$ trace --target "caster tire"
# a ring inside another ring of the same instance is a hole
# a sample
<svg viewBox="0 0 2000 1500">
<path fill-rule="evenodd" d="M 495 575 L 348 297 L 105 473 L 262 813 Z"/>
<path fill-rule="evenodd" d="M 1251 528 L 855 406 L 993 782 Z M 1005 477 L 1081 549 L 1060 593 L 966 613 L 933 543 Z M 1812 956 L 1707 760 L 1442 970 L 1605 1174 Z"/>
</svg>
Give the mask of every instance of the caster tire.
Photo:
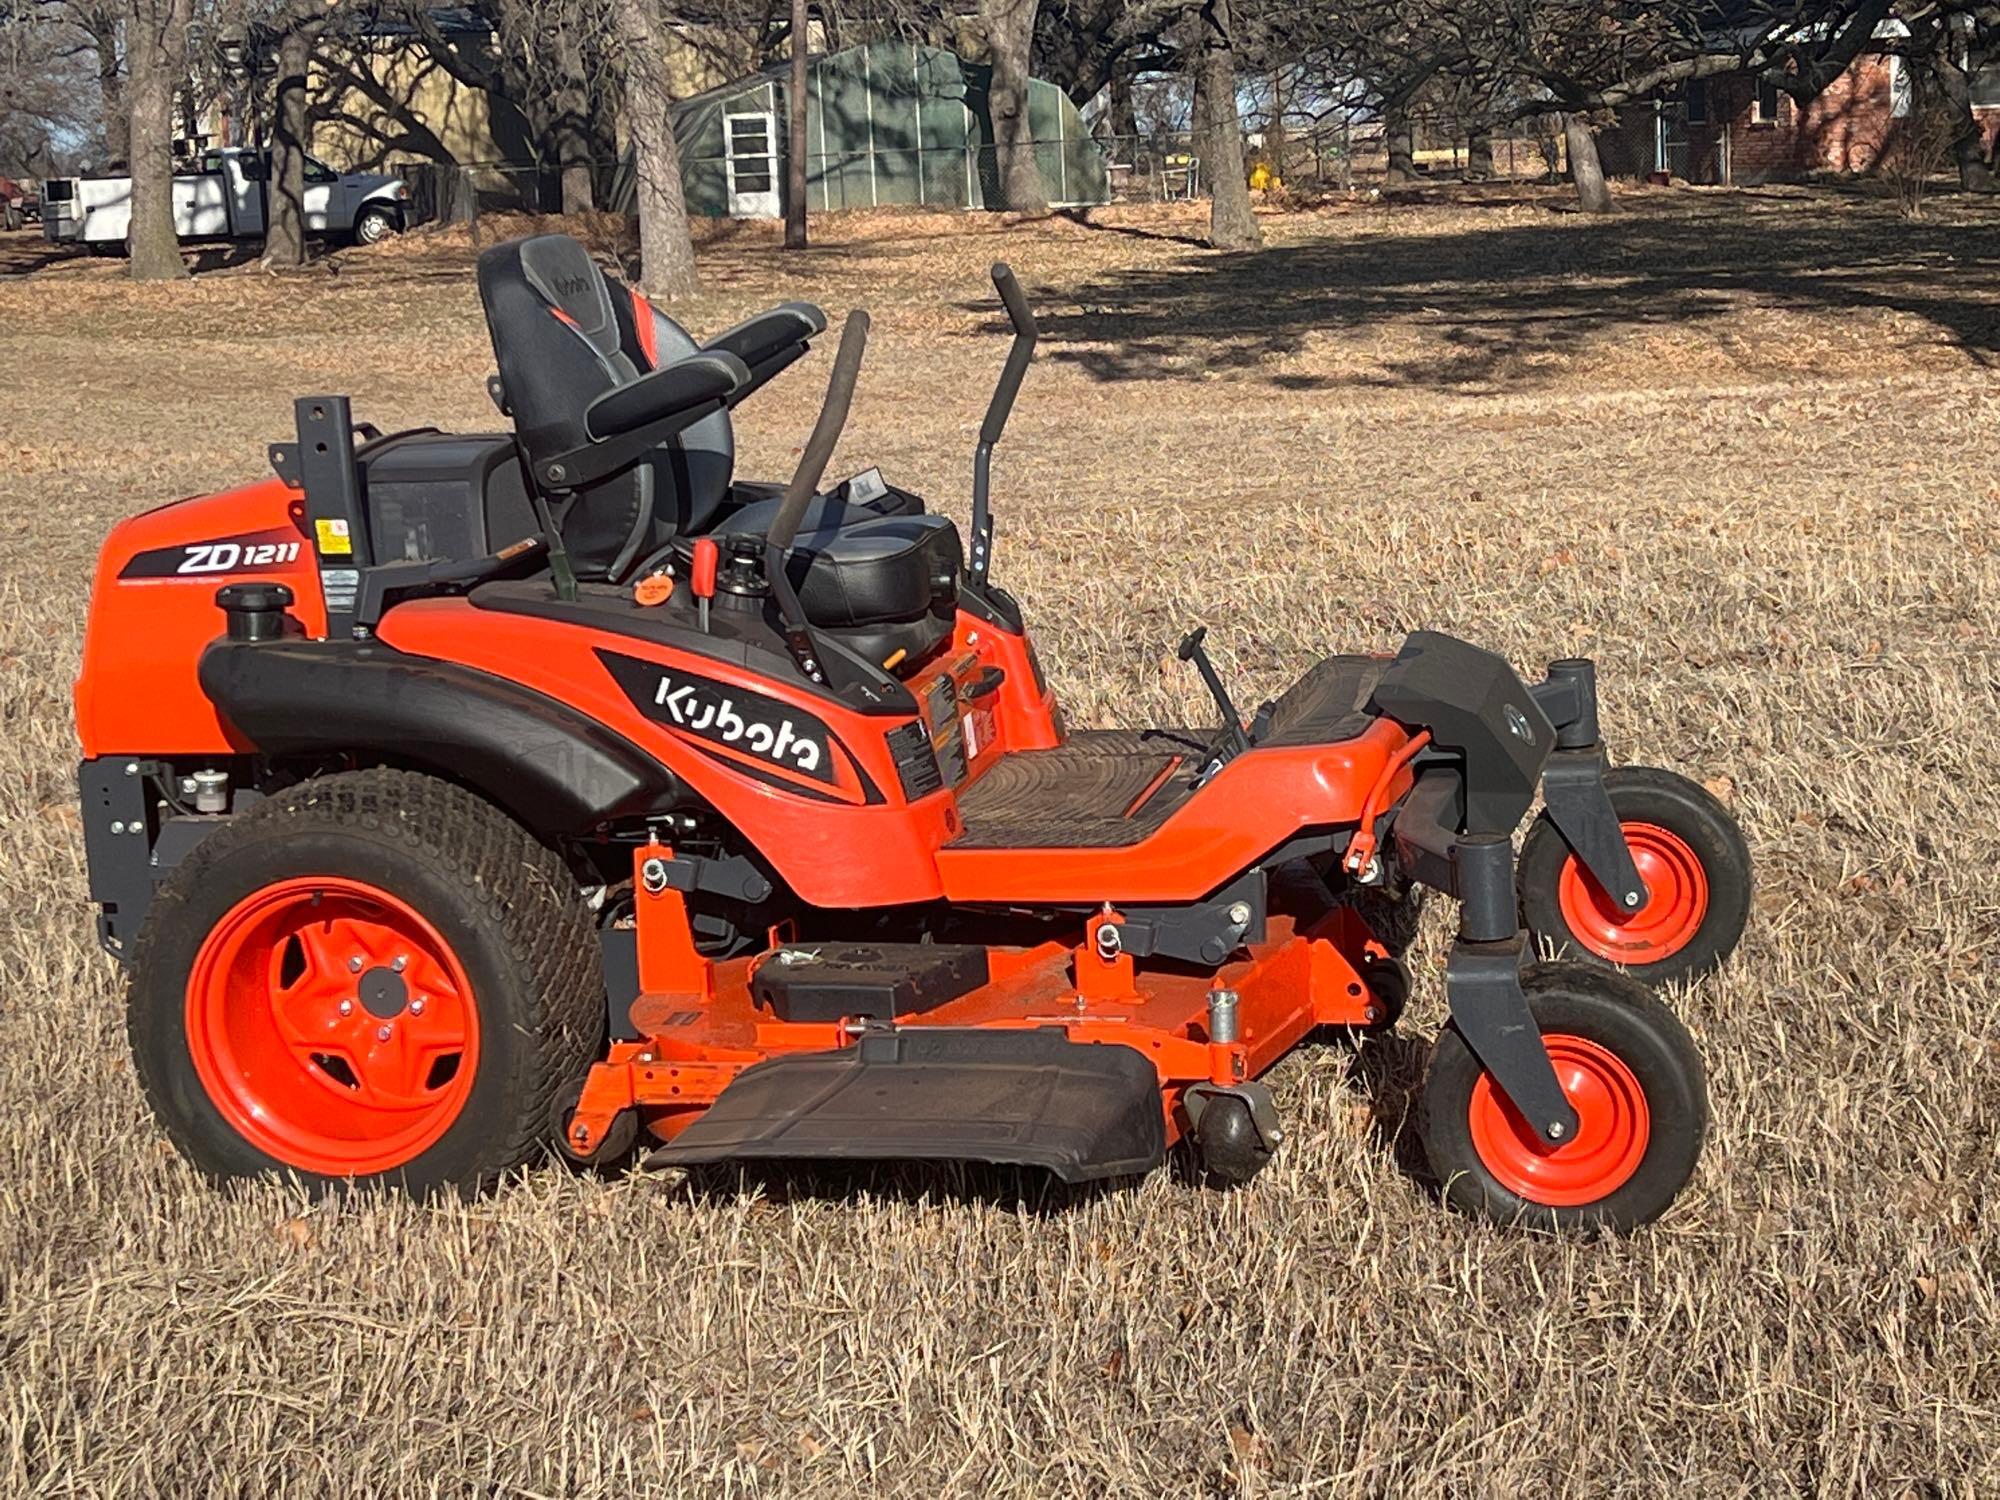
<svg viewBox="0 0 2000 1500">
<path fill-rule="evenodd" d="M 1413 985 L 1407 965 L 1400 959 L 1377 958 L 1362 964 L 1361 976 L 1382 1008 L 1382 1014 L 1364 1026 L 1353 1029 L 1360 1035 L 1378 1035 L 1395 1029 L 1405 1009 Z"/>
<path fill-rule="evenodd" d="M 597 1147 L 589 1152 L 579 1152 L 571 1147 L 568 1136 L 568 1124 L 581 1098 L 587 1073 L 559 1092 L 550 1119 L 550 1136 L 565 1157 L 577 1165 L 600 1170 L 616 1166 L 630 1154 L 637 1140 L 639 1128 L 638 1111 L 629 1109 L 618 1114 Z"/>
<path fill-rule="evenodd" d="M 318 778 L 277 794 L 204 838 L 159 889 L 134 952 L 127 1025 L 139 1077 L 152 1109 L 181 1154 L 216 1179 L 295 1173 L 315 1193 L 347 1183 L 396 1185 L 419 1194 L 480 1191 L 543 1150 L 556 1091 L 579 1081 L 602 1044 L 604 1008 L 598 941 L 565 864 L 498 809 L 454 785 L 412 772 L 381 769 Z"/>
<path fill-rule="evenodd" d="M 1423 1147 L 1449 1204 L 1503 1224 L 1545 1228 L 1629 1231 L 1661 1215 L 1688 1182 L 1699 1158 L 1707 1123 L 1705 1070 L 1691 1038 L 1675 1016 L 1645 986 L 1623 974 L 1571 963 L 1531 967 L 1523 976 L 1523 990 L 1579 1123 L 1575 1139 L 1554 1148 L 1543 1141 L 1504 1098 L 1456 1028 L 1448 1025 L 1438 1038 L 1422 1092 L 1419 1125 Z"/>
<path fill-rule="evenodd" d="M 1273 1152 L 1265 1145 L 1247 1104 L 1242 1099 L 1219 1094 L 1208 1101 L 1194 1130 L 1193 1146 L 1204 1176 L 1211 1186 L 1225 1188 L 1239 1186 L 1253 1179 L 1271 1161 Z"/>
<path fill-rule="evenodd" d="M 1524 842 L 1517 870 L 1523 926 L 1558 957 L 1619 967 L 1652 986 L 1696 978 L 1717 968 L 1738 945 L 1748 918 L 1752 885 L 1751 860 L 1739 827 L 1720 803 L 1701 786 L 1672 772 L 1650 767 L 1620 767 L 1606 772 L 1605 783 L 1650 898 L 1638 913 L 1623 913 L 1586 872 L 1545 813 L 1536 819 Z"/>
</svg>

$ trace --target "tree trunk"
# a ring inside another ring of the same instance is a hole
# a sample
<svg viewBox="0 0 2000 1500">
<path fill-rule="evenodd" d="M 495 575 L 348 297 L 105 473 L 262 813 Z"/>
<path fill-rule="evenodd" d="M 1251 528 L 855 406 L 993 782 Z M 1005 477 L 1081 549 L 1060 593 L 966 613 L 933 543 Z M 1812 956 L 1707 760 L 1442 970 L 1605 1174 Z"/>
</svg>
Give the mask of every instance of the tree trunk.
<svg viewBox="0 0 2000 1500">
<path fill-rule="evenodd" d="M 670 113 L 672 99 L 665 69 L 665 39 L 654 0 L 615 0 L 615 19 L 626 60 L 625 84 L 635 168 L 641 263 L 640 282 L 648 295 L 662 302 L 689 295 L 699 288 L 685 205 L 681 169 Z"/>
<path fill-rule="evenodd" d="M 173 215 L 173 137 L 176 85 L 183 72 L 189 0 L 135 0 L 127 21 L 128 88 L 128 134 L 132 195 L 128 240 L 131 254 L 130 275 L 137 280 L 179 279 L 189 274 L 181 256 Z"/>
<path fill-rule="evenodd" d="M 791 0 L 791 48 L 788 96 L 788 138 L 785 205 L 785 247 L 800 250 L 808 245 L 807 200 L 807 106 L 808 96 L 809 8 L 807 0 Z"/>
<path fill-rule="evenodd" d="M 1392 188 L 1405 187 L 1414 183 L 1416 178 L 1414 160 L 1414 127 L 1402 104 L 1398 103 L 1384 109 L 1383 125 L 1386 155 L 1385 186 Z"/>
<path fill-rule="evenodd" d="M 88 32 L 97 61 L 96 71 L 101 100 L 101 119 L 108 157 L 115 161 L 128 160 L 129 138 L 124 73 L 121 66 L 117 14 L 113 8 L 90 7 L 81 12 L 79 22 Z"/>
<path fill-rule="evenodd" d="M 1494 159 L 1492 137 L 1489 128 L 1482 126 L 1473 128 L 1468 141 L 1466 176 L 1468 180 L 1483 181 L 1491 178 L 1494 173 Z"/>
<path fill-rule="evenodd" d="M 1568 113 L 1564 118 L 1565 139 L 1571 175 L 1577 190 L 1579 206 L 1586 213 L 1600 214 L 1614 212 L 1614 204 L 1603 172 L 1594 133 L 1585 117 Z"/>
<path fill-rule="evenodd" d="M 1195 134 L 1211 193 L 1211 222 L 1208 240 L 1213 247 L 1235 250 L 1258 248 L 1264 243 L 1249 197 L 1238 107 L 1229 0 L 1206 0 L 1199 12 L 1195 60 L 1194 118 Z"/>
<path fill-rule="evenodd" d="M 1031 52 L 1039 0 L 983 0 L 982 13 L 992 66 L 989 103 L 997 157 L 998 175 L 1007 210 L 1042 215 L 1049 207 L 1036 156 L 1029 107 Z"/>
<path fill-rule="evenodd" d="M 1963 191 L 1991 191 L 1997 186 L 1993 169 L 1986 159 L 1984 135 L 1972 111 L 1970 81 L 1954 51 L 1959 39 L 1951 27 L 1940 28 L 1940 40 L 1931 58 L 1932 70 L 1953 133 L 1950 148 Z"/>
<path fill-rule="evenodd" d="M 556 56 L 561 78 L 572 81 L 558 90 L 553 130 L 555 154 L 560 184 L 560 210 L 565 216 L 590 212 L 596 207 L 591 157 L 590 99 L 582 81 L 586 75 L 579 40 L 565 30 L 559 29 Z"/>
<path fill-rule="evenodd" d="M 304 159 L 308 144 L 307 83 L 317 25 L 299 24 L 284 32 L 279 40 L 269 177 L 266 194 L 267 219 L 263 263 L 269 267 L 298 267 L 306 261 L 306 230 L 303 205 Z"/>
<path fill-rule="evenodd" d="M 1133 76 L 1122 68 L 1113 74 L 1108 84 L 1108 98 L 1107 123 L 1113 140 L 1129 140 L 1135 142 L 1139 132 L 1133 90 Z"/>
</svg>

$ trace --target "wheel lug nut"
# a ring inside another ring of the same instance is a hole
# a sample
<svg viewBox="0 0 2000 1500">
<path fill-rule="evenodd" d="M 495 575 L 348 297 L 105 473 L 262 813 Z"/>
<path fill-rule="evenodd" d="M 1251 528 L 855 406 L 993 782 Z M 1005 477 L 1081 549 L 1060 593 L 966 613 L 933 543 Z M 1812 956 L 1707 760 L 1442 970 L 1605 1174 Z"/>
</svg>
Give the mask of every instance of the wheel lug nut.
<svg viewBox="0 0 2000 1500">
<path fill-rule="evenodd" d="M 411 1015 L 422 1015 L 425 1009 L 425 1001 L 420 997 L 412 1001 L 409 1007 Z"/>
<path fill-rule="evenodd" d="M 408 960 L 406 955 L 399 954 L 394 959 L 391 966 L 393 971 L 400 973 L 406 968 Z"/>
<path fill-rule="evenodd" d="M 350 972 L 360 972 L 364 964 L 364 960 L 359 955 L 349 957 L 348 966 Z"/>
<path fill-rule="evenodd" d="M 384 1025 L 378 1028 L 376 1034 L 378 1041 L 387 1042 L 391 1037 L 392 1031 L 389 1026 Z"/>
<path fill-rule="evenodd" d="M 340 1015 L 344 1017 L 352 1014 L 354 1007 L 353 1002 L 348 1000 L 343 1000 L 339 1003 L 338 1010 Z"/>
</svg>

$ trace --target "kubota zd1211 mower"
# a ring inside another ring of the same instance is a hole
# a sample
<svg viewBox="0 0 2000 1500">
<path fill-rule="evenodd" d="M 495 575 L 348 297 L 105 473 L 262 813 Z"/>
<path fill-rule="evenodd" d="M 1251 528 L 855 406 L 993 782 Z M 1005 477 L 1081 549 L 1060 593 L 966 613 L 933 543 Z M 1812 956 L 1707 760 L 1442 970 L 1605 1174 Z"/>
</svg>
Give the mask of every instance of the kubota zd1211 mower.
<svg viewBox="0 0 2000 1500">
<path fill-rule="evenodd" d="M 633 357 L 607 284 L 575 242 L 551 235 L 489 249 L 479 272 L 511 433 L 477 436 L 357 428 L 343 396 L 299 400 L 296 441 L 272 448 L 276 477 L 130 518 L 102 549 L 77 696 L 87 857 L 103 942 L 131 969 L 129 1031 L 144 1089 L 173 1142 L 206 1172 L 476 1190 L 555 1142 L 577 1160 L 608 1162 L 650 1137 L 655 1162 L 704 1163 L 749 1158 L 960 1159 L 1039 1165 L 1070 1181 L 1148 1172 L 1179 1142 L 1212 1179 L 1248 1179 L 1284 1138 L 1263 1074 L 1316 1030 L 1394 1025 L 1409 978 L 1365 913 L 1420 884 L 1455 897 L 1460 919 L 1443 977 L 1450 1013 L 1423 1086 L 1421 1136 L 1448 1201 L 1511 1222 L 1629 1227 L 1661 1213 L 1690 1178 L 1705 1130 L 1703 1067 L 1686 1033 L 1645 982 L 1701 975 L 1735 947 L 1749 907 L 1749 859 L 1731 818 L 1696 785 L 1660 769 L 1606 769 L 1591 662 L 1563 659 L 1529 682 L 1499 657 L 1442 633 L 1417 632 L 1393 655 L 1330 655 L 1245 721 L 1192 632 L 1179 648 L 1217 703 L 1217 727 L 1066 730 L 1014 600 L 993 582 L 989 464 L 1037 339 L 1033 314 L 1004 266 L 993 277 L 1017 333 L 976 451 L 968 558 L 953 524 L 871 473 L 819 492 L 864 352 L 865 316 L 847 321 L 822 415 L 781 498 L 732 482 L 720 414 L 805 351 L 824 317 L 790 304 L 699 347 Z M 1511 835 L 1542 799 L 1517 861 Z"/>
</svg>

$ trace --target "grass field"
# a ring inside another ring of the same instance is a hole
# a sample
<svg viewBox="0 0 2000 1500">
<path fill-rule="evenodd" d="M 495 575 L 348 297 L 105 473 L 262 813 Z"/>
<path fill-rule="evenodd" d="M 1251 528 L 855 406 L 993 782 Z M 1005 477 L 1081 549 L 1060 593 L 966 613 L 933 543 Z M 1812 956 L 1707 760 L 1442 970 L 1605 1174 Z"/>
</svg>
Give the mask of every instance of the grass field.
<svg viewBox="0 0 2000 1500">
<path fill-rule="evenodd" d="M 1278 1162 L 1247 1191 L 1214 1195 L 1157 1175 L 1131 1191 L 1068 1197 L 1030 1176 L 980 1172 L 597 1180 L 548 1165 L 478 1204 L 306 1203 L 276 1185 L 225 1196 L 203 1186 L 153 1130 L 125 1059 L 119 975 L 94 945 L 82 879 L 69 704 L 95 547 L 113 520 L 168 498 L 256 477 L 297 392 L 346 389 L 378 424 L 492 425 L 467 243 L 414 238 L 284 280 L 241 268 L 168 289 L 130 287 L 110 262 L 43 260 L 31 236 L 2 242 L 0 330 L 0 1230 L 0 1490 L 12 1493 L 557 1495 L 711 1493 L 1323 1495 L 1664 1493 L 1971 1496 L 2000 1489 L 2000 775 L 1996 438 L 2000 428 L 2000 212 L 1942 199 L 1915 225 L 1870 200 L 1807 193 L 1637 193 L 1601 224 L 1501 190 L 1471 201 L 1273 216 L 1261 256 L 1212 255 L 1177 210 L 1011 228 L 989 219 L 878 219 L 823 226 L 819 249 L 789 259 L 752 231 L 709 243 L 690 323 L 710 330 L 782 295 L 875 311 L 875 343 L 835 473 L 874 462 L 962 520 L 973 432 L 1004 347 L 984 265 L 1011 259 L 1050 331 L 997 464 L 998 575 L 1023 598 L 1073 723 L 1175 722 L 1203 702 L 1171 645 L 1197 619 L 1244 700 L 1275 694 L 1328 648 L 1386 648 L 1420 624 L 1471 636 L 1530 666 L 1570 652 L 1596 656 L 1617 756 L 1690 769 L 1733 805 L 1759 863 L 1754 926 L 1724 972 L 1674 1000 L 1707 1054 L 1715 1124 L 1696 1182 L 1665 1221 L 1624 1243 L 1521 1237 L 1444 1213 L 1408 1167 L 1405 1109 L 1443 1000 L 1432 932 L 1402 1040 L 1298 1052 L 1273 1077 L 1290 1130 Z M 825 354 L 742 414 L 747 473 L 786 473 L 819 397 Z"/>
</svg>

